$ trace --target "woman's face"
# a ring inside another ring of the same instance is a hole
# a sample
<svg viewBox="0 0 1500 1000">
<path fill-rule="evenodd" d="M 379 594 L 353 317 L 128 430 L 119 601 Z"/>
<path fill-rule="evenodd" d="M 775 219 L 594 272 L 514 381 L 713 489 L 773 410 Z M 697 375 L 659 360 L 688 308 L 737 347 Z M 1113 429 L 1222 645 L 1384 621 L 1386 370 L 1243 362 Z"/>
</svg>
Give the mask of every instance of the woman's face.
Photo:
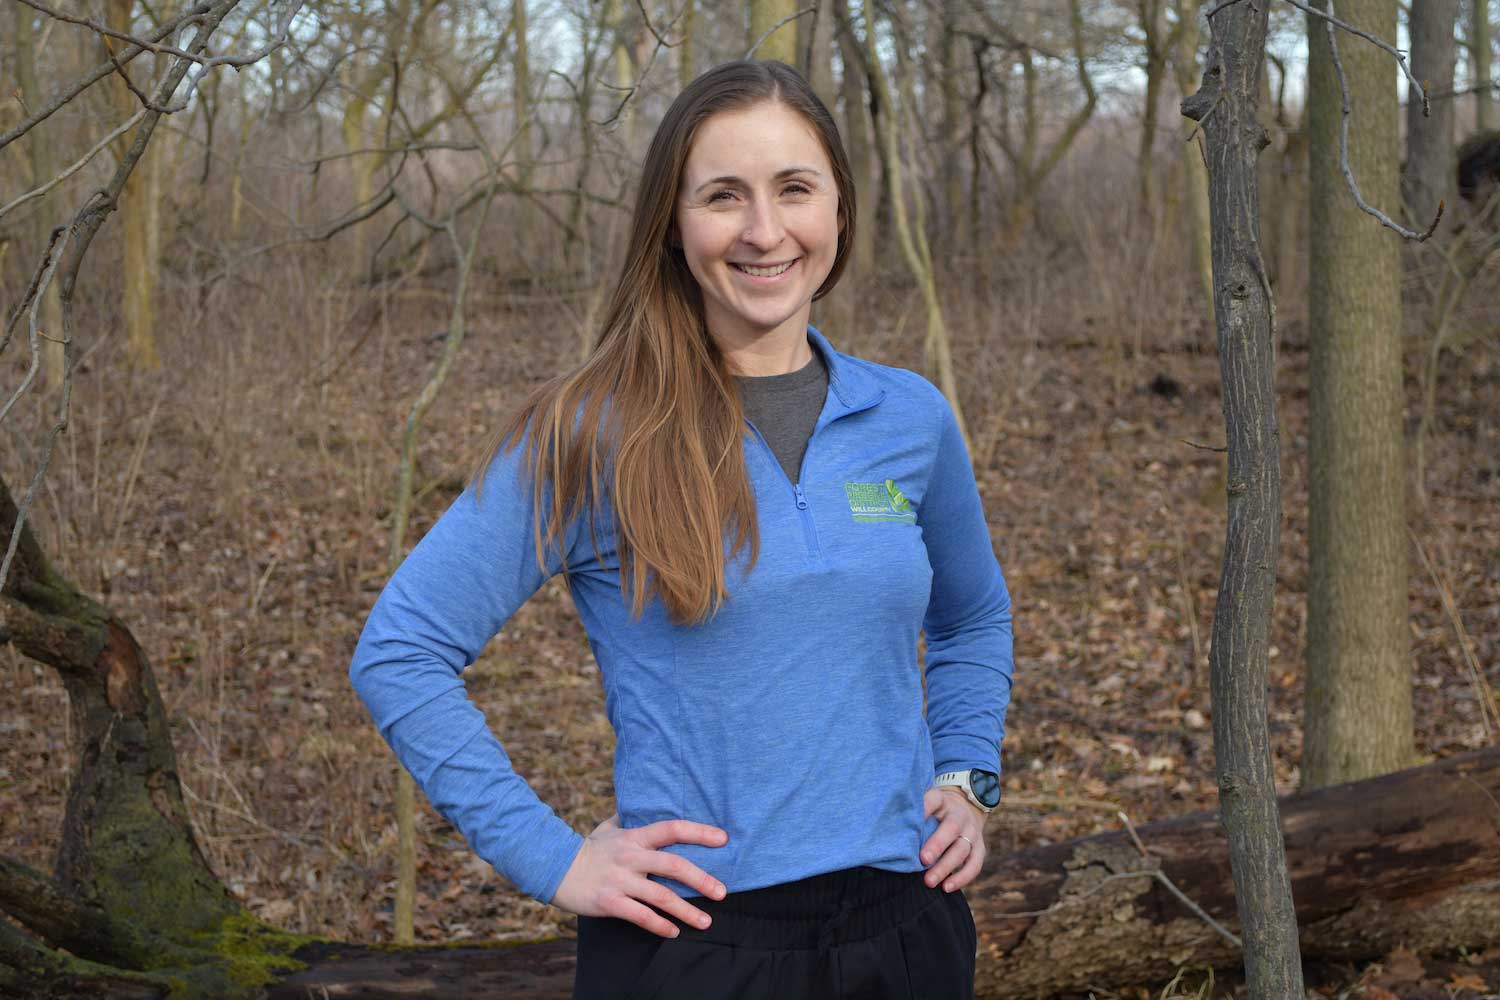
<svg viewBox="0 0 1500 1000">
<path fill-rule="evenodd" d="M 838 197 L 831 164 L 810 122 L 780 102 L 764 102 L 744 109 L 717 113 L 700 124 L 688 153 L 675 211 L 675 222 L 688 267 L 702 289 L 707 329 L 725 348 L 736 349 L 777 332 L 804 334 L 812 297 L 833 268 L 838 241 Z"/>
</svg>

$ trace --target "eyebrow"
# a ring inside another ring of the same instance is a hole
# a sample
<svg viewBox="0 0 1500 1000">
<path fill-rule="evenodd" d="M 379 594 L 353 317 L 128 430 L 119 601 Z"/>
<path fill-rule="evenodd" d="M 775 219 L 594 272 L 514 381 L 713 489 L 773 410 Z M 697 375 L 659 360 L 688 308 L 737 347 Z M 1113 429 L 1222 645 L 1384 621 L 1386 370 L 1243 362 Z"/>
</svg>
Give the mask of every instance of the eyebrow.
<svg viewBox="0 0 1500 1000">
<path fill-rule="evenodd" d="M 824 176 L 821 171 L 809 166 L 790 166 L 774 174 L 773 181 L 779 181 L 797 174 L 810 174 L 820 178 Z M 722 175 L 707 180 L 694 189 L 693 194 L 696 195 L 705 188 L 717 183 L 743 183 L 740 177 L 729 175 Z"/>
</svg>

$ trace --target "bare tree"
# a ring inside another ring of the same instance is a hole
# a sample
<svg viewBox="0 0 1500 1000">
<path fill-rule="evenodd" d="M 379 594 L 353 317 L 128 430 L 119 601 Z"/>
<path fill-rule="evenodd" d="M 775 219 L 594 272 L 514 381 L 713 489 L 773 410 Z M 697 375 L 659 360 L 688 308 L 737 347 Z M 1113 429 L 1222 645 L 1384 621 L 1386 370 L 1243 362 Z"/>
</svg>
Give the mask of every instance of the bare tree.
<svg viewBox="0 0 1500 1000">
<path fill-rule="evenodd" d="M 1476 100 L 1476 128 L 1483 131 L 1494 127 L 1495 96 L 1493 89 L 1492 28 L 1488 0 L 1470 0 L 1468 48 L 1470 59 L 1470 77 Z"/>
<path fill-rule="evenodd" d="M 1458 0 L 1412 0 L 1410 27 L 1413 71 L 1426 81 L 1431 95 L 1431 114 L 1424 114 L 1422 102 L 1409 97 L 1406 107 L 1406 159 L 1401 178 L 1402 200 L 1407 211 L 1409 226 L 1423 226 L 1436 215 L 1439 203 L 1450 197 L 1449 192 L 1453 185 L 1452 154 L 1455 130 L 1454 100 L 1449 95 L 1454 87 L 1455 31 L 1458 13 Z"/>
<path fill-rule="evenodd" d="M 1399 237 L 1373 225 L 1346 193 L 1340 165 L 1346 162 L 1367 202 L 1397 212 L 1399 155 L 1395 82 L 1387 56 L 1372 45 L 1338 45 L 1331 23 L 1309 13 L 1310 246 L 1309 251 L 1309 557 L 1307 653 L 1302 781 L 1309 789 L 1408 767 L 1414 757 L 1405 513 Z M 1341 5 L 1336 14 L 1352 27 L 1384 39 L 1396 35 L 1396 0 Z M 1347 157 L 1341 155 L 1342 128 L 1348 128 Z"/>
<path fill-rule="evenodd" d="M 1182 146 L 1180 155 L 1184 179 L 1182 196 L 1186 204 L 1194 270 L 1210 316 L 1214 313 L 1214 290 L 1208 194 L 1207 163 L 1195 134 L 1194 138 Z M 1198 55 L 1200 37 L 1199 24 L 1201 0 L 1175 0 L 1179 31 L 1173 57 L 1174 76 L 1179 92 L 1184 95 L 1190 94 L 1197 87 L 1200 74 Z"/>
<path fill-rule="evenodd" d="M 1008 208 L 1008 217 L 1001 245 L 1013 247 L 1030 228 L 1043 182 L 1056 168 L 1093 114 L 1099 100 L 1088 67 L 1082 11 L 1078 0 L 1069 0 L 1066 9 L 1073 61 L 1079 87 L 1084 93 L 1084 102 L 1068 118 L 1049 146 L 1044 146 L 1041 127 L 1045 111 L 1041 103 L 1039 58 L 1049 58 L 1034 42 L 1008 29 L 982 7 L 987 35 L 1004 40 L 1004 50 L 1021 64 L 1022 86 L 1017 110 L 1007 75 L 1002 76 L 997 88 L 1001 105 L 1000 123 L 995 138 L 1011 169 L 1014 180 L 1014 193 Z"/>
<path fill-rule="evenodd" d="M 917 215 L 915 220 L 908 220 L 904 178 L 898 134 L 916 104 L 906 37 L 898 20 L 893 22 L 898 60 L 900 98 L 899 103 L 879 54 L 873 1 L 864 5 L 865 25 L 864 56 L 872 90 L 880 95 L 882 105 L 892 112 L 877 118 L 877 134 L 885 151 L 886 185 L 904 257 L 921 292 L 927 313 L 927 330 L 923 352 L 954 412 L 966 449 L 971 446 L 963 415 L 948 333 L 936 286 L 936 276 L 923 217 L 924 200 L 920 195 L 913 199 Z"/>
<path fill-rule="evenodd" d="M 1183 102 L 1183 113 L 1201 125 L 1207 146 L 1216 315 L 1228 456 L 1226 537 L 1210 654 L 1215 760 L 1221 815 L 1227 834 L 1250 996 L 1268 998 L 1303 997 L 1297 926 L 1282 839 L 1268 736 L 1266 683 L 1281 515 L 1280 461 L 1274 390 L 1274 301 L 1259 243 L 1260 215 L 1256 160 L 1267 141 L 1258 119 L 1259 76 L 1263 71 L 1269 4 L 1231 3 L 1211 13 L 1212 41 L 1202 88 Z"/>
</svg>

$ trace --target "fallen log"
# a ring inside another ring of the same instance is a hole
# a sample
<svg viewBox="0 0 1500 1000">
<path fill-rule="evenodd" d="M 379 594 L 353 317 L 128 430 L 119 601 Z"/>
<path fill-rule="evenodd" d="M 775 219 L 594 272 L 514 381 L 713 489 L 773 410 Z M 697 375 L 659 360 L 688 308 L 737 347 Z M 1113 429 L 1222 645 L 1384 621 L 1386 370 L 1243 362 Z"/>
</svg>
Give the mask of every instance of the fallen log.
<svg viewBox="0 0 1500 1000">
<path fill-rule="evenodd" d="M 1303 957 L 1354 960 L 1382 956 L 1398 944 L 1420 952 L 1500 944 L 1500 748 L 1491 748 L 1389 775 L 1280 798 L 1279 806 Z M 1225 967 L 1239 964 L 1238 952 L 1151 873 L 1158 871 L 1208 916 L 1235 931 L 1236 910 L 1225 837 L 1216 812 L 1204 812 L 1136 828 L 1149 857 L 1143 855 L 1125 830 L 993 858 L 967 892 L 981 934 L 976 995 L 1003 997 L 1043 996 L 1090 985 L 1118 985 L 1166 980 L 1182 965 Z"/>
<path fill-rule="evenodd" d="M 1202 918 L 1205 914 L 1235 933 L 1235 906 L 1225 837 L 1215 811 L 1135 827 L 1144 855 L 1126 830 L 990 858 L 979 879 L 965 889 L 980 933 L 976 997 L 1040 997 L 1089 987 L 1114 987 L 1169 979 L 1180 965 L 1230 967 L 1239 965 L 1238 951 Z M 1500 944 L 1500 748 L 1492 748 L 1382 777 L 1281 798 L 1280 810 L 1304 957 L 1349 960 L 1378 957 L 1400 944 L 1419 952 Z M 454 998 L 481 995 L 567 998 L 571 992 L 574 951 L 570 941 L 550 940 L 508 945 L 436 949 L 400 949 L 321 944 L 295 954 L 310 966 L 268 990 L 267 997 L 403 997 Z M 1202 916 L 1172 894 L 1167 879 L 1202 912 Z"/>
</svg>

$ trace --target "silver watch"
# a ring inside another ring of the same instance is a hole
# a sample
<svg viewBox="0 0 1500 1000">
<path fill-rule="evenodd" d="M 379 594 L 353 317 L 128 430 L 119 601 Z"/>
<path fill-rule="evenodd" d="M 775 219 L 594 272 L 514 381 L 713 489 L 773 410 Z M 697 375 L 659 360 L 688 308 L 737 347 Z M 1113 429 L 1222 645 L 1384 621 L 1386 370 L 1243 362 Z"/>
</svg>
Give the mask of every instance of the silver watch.
<svg viewBox="0 0 1500 1000">
<path fill-rule="evenodd" d="M 934 780 L 932 788 L 951 785 L 962 788 L 969 800 L 987 815 L 998 806 L 1001 795 L 999 774 L 978 768 L 969 768 L 941 773 Z"/>
</svg>

